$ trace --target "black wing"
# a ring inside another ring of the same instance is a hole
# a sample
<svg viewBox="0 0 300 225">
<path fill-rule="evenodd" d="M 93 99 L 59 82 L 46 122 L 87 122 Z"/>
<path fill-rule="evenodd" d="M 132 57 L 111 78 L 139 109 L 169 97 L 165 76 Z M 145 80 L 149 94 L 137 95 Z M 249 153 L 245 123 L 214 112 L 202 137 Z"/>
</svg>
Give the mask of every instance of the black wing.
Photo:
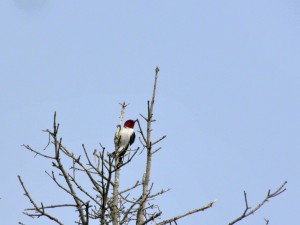
<svg viewBox="0 0 300 225">
<path fill-rule="evenodd" d="M 130 138 L 130 145 L 132 145 L 134 143 L 135 139 L 135 133 L 133 133 Z"/>
</svg>

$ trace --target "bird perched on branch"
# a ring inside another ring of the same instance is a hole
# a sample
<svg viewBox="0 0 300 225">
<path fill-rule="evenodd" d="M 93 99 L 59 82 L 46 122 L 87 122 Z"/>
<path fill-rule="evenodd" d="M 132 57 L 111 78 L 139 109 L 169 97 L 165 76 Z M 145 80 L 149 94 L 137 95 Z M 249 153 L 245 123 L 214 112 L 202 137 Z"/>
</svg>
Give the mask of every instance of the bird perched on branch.
<svg viewBox="0 0 300 225">
<path fill-rule="evenodd" d="M 134 142 L 135 138 L 134 125 L 136 121 L 132 120 L 127 120 L 124 124 L 124 125 L 121 129 L 121 127 L 119 124 L 118 127 L 117 132 L 116 132 L 114 140 L 115 144 L 115 149 L 116 149 L 111 155 L 114 157 L 119 157 L 119 162 L 121 163 L 126 152 L 130 145 L 131 146 Z"/>
</svg>

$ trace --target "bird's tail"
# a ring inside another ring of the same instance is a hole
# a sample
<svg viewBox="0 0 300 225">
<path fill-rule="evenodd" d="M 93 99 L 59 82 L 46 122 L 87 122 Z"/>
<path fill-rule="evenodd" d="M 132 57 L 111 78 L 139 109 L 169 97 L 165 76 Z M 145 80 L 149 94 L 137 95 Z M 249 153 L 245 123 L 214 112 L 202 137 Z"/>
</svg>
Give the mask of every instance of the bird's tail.
<svg viewBox="0 0 300 225">
<path fill-rule="evenodd" d="M 123 160 L 126 150 L 124 147 L 120 147 L 120 148 L 111 153 L 110 152 L 110 156 L 116 160 L 118 159 L 119 162 L 118 165 L 119 166 L 122 164 Z"/>
</svg>

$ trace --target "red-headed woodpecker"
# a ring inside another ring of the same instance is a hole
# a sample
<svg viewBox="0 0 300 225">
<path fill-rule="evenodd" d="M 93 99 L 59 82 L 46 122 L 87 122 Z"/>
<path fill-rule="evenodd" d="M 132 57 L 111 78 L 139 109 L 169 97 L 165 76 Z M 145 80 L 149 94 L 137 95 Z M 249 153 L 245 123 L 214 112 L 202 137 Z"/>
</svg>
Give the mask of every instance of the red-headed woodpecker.
<svg viewBox="0 0 300 225">
<path fill-rule="evenodd" d="M 117 153 L 116 155 L 116 151 L 112 153 L 112 156 L 118 155 L 121 163 L 123 158 L 123 157 L 125 154 L 128 148 L 128 147 L 132 145 L 135 139 L 134 125 L 136 121 L 132 120 L 127 120 L 122 128 L 118 129 L 118 130 L 115 136 L 115 144 L 117 149 Z"/>
</svg>

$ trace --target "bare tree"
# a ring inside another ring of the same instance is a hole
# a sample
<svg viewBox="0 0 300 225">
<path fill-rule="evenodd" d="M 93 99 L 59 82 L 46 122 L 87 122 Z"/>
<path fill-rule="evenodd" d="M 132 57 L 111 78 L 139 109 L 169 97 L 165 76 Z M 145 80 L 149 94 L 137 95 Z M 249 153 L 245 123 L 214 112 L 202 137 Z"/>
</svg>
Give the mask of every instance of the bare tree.
<svg viewBox="0 0 300 225">
<path fill-rule="evenodd" d="M 153 183 L 151 183 L 151 168 L 152 158 L 161 148 L 157 145 L 167 136 L 163 136 L 154 141 L 152 138 L 152 123 L 155 122 L 154 115 L 154 107 L 159 69 L 158 66 L 155 70 L 155 76 L 152 96 L 151 100 L 147 102 L 147 116 L 140 114 L 142 121 L 137 120 L 138 125 L 139 139 L 142 149 L 138 148 L 128 150 L 124 158 L 121 162 L 119 157 L 115 157 L 107 151 L 105 147 L 100 144 L 99 149 L 95 149 L 91 155 L 84 145 L 81 145 L 85 156 L 76 155 L 63 144 L 62 139 L 58 134 L 59 128 L 59 124 L 56 120 L 56 113 L 54 113 L 53 126 L 52 130 L 47 129 L 43 131 L 48 135 L 49 140 L 44 150 L 52 146 L 53 149 L 51 154 L 45 154 L 44 151 L 36 150 L 28 145 L 22 145 L 26 149 L 32 152 L 36 155 L 46 159 L 51 163 L 53 170 L 45 172 L 58 188 L 71 198 L 71 203 L 64 203 L 45 205 L 42 203 L 38 204 L 34 199 L 28 190 L 20 175 L 18 178 L 23 189 L 25 195 L 30 202 L 31 207 L 25 209 L 24 214 L 33 218 L 45 217 L 57 224 L 64 224 L 63 219 L 54 215 L 53 210 L 58 210 L 62 208 L 73 208 L 77 216 L 73 218 L 77 224 L 87 225 L 94 221 L 93 223 L 104 225 L 110 224 L 117 225 L 125 225 L 130 224 L 143 225 L 154 223 L 159 225 L 170 224 L 177 224 L 177 220 L 197 212 L 204 211 L 212 207 L 215 201 L 212 201 L 200 207 L 170 218 L 165 219 L 161 219 L 162 212 L 159 208 L 153 201 L 156 197 L 163 194 L 170 189 L 164 189 L 155 193 L 152 192 Z M 138 181 L 128 188 L 121 190 L 119 185 L 120 177 L 120 171 L 134 159 L 137 153 L 145 153 L 146 157 L 145 170 Z M 248 204 L 246 192 L 244 192 L 244 196 L 246 208 L 242 214 L 227 224 L 232 225 L 244 219 L 256 211 L 269 200 L 285 191 L 285 182 L 274 192 L 269 191 L 267 195 L 254 209 L 250 210 Z M 121 104 L 121 111 L 118 124 L 121 125 L 124 117 L 126 106 L 125 102 Z M 120 126 L 117 126 L 117 130 L 114 137 L 115 147 L 115 152 L 118 148 Z M 82 182 L 78 175 L 83 175 L 87 178 L 89 182 Z M 142 122 L 145 122 L 146 129 L 142 130 Z M 267 225 L 270 220 L 265 220 Z"/>
</svg>

